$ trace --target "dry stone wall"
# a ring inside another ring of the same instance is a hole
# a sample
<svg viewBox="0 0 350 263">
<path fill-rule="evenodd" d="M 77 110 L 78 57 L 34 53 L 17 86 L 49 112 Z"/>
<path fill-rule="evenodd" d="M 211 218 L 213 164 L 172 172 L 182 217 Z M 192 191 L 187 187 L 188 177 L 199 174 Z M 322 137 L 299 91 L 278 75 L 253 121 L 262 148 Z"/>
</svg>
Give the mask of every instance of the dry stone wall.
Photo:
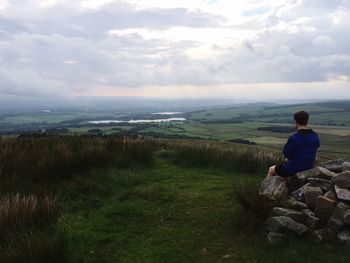
<svg viewBox="0 0 350 263">
<path fill-rule="evenodd" d="M 290 233 L 300 235 L 311 236 L 317 241 L 321 242 L 325 241 L 330 237 L 334 237 L 343 242 L 350 244 L 350 161 L 338 160 L 334 160 L 323 163 L 312 169 L 298 173 L 294 176 L 289 178 L 284 178 L 276 176 L 266 178 L 262 181 L 260 191 L 261 196 L 267 200 L 271 206 L 270 216 L 266 222 L 266 227 L 268 231 L 267 239 L 270 244 L 277 243 Z"/>
</svg>

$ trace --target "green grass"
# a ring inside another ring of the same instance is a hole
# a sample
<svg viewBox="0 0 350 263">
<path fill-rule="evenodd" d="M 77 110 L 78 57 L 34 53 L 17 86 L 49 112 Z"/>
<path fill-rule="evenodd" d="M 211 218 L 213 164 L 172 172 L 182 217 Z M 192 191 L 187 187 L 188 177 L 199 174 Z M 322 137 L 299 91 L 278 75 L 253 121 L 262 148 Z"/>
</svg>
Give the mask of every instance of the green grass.
<svg viewBox="0 0 350 263">
<path fill-rule="evenodd" d="M 46 137 L 30 137 L 1 140 L 0 178 L 1 182 L 0 211 L 4 212 L 0 223 L 0 229 L 10 230 L 12 235 L 4 235 L 0 243 L 0 252 L 6 253 L 7 262 L 195 262 L 346 262 L 350 254 L 349 250 L 337 244 L 333 246 L 314 243 L 307 239 L 295 239 L 287 240 L 277 247 L 267 245 L 261 221 L 254 220 L 244 215 L 233 192 L 256 194 L 257 187 L 263 178 L 269 165 L 279 160 L 280 154 L 265 148 L 237 144 L 196 140 L 172 141 L 124 140 L 108 137 L 68 137 L 50 136 Z M 38 201 L 51 195 L 56 197 L 58 209 L 51 213 L 50 204 L 35 205 Z M 249 227 L 249 218 L 259 223 L 258 229 Z M 25 198 L 20 197 L 16 192 L 25 193 Z"/>
<path fill-rule="evenodd" d="M 60 122 L 83 118 L 86 119 L 91 118 L 91 119 L 107 117 L 112 116 L 118 117 L 118 115 L 112 113 L 100 112 L 51 112 L 49 113 L 38 112 L 34 113 L 25 113 L 12 116 L 7 116 L 0 120 L 0 122 L 8 122 L 14 124 L 18 124 L 39 123 L 43 122 L 50 123 L 60 123 Z"/>
<path fill-rule="evenodd" d="M 78 262 L 82 259 L 87 262 L 279 262 L 346 262 L 350 255 L 350 251 L 344 247 L 320 245 L 304 240 L 291 240 L 277 247 L 267 245 L 263 233 L 251 233 L 239 228 L 236 224 L 238 213 L 238 205 L 232 197 L 232 187 L 244 184 L 257 185 L 265 174 L 253 174 L 225 172 L 219 169 L 205 168 L 182 168 L 171 163 L 158 153 L 154 165 L 146 169 L 92 171 L 88 174 L 77 176 L 62 185 L 60 195 L 66 196 L 64 215 L 60 218 L 59 225 L 67 230 L 69 242 L 74 259 Z"/>
</svg>

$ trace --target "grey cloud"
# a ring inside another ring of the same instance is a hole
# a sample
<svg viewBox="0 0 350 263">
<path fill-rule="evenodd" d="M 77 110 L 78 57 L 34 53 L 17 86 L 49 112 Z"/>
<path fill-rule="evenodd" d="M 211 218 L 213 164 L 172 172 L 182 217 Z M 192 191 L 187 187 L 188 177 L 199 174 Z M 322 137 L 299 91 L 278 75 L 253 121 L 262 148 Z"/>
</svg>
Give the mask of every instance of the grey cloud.
<svg viewBox="0 0 350 263">
<path fill-rule="evenodd" d="M 91 37 L 96 38 L 103 38 L 109 30 L 117 29 L 136 28 L 150 28 L 165 29 L 174 26 L 180 26 L 197 28 L 204 27 L 218 27 L 221 23 L 225 22 L 225 18 L 219 15 L 215 15 L 199 11 L 190 11 L 184 8 L 167 8 L 137 9 L 132 5 L 122 1 L 115 1 L 98 9 L 87 10 L 83 11 L 75 5 L 66 5 L 60 4 L 54 5 L 42 11 L 33 17 L 19 17 L 16 15 L 15 8 L 21 1 L 16 1 L 3 11 L 3 18 L 0 17 L 0 23 L 2 18 L 9 22 L 16 23 L 18 27 L 25 28 L 27 33 L 44 34 L 59 34 L 67 36 L 81 36 L 87 38 Z M 13 31 L 13 26 L 5 26 L 7 31 L 17 32 L 18 30 Z M 31 13 L 26 8 L 24 14 Z"/>
<path fill-rule="evenodd" d="M 70 94 L 70 91 L 65 83 L 56 80 L 45 78 L 36 72 L 31 70 L 25 69 L 22 70 L 18 69 L 12 69 L 8 70 L 0 68 L 0 77 L 1 81 L 0 90 L 0 94 L 11 95 L 38 96 L 56 96 L 61 97 Z"/>
<path fill-rule="evenodd" d="M 348 6 L 342 2 L 328 3 L 321 1 L 316 11 L 311 7 L 318 4 L 314 1 L 306 1 L 299 5 L 291 4 L 280 8 L 266 19 L 255 18 L 242 25 L 245 29 L 249 29 L 249 25 L 254 25 L 255 31 L 260 23 L 263 27 L 254 38 L 244 41 L 239 47 L 233 46 L 221 50 L 223 54 L 211 59 L 196 59 L 188 57 L 186 50 L 197 47 L 201 44 L 194 41 L 184 41 L 174 42 L 163 39 L 146 39 L 137 33 L 118 35 L 107 35 L 106 31 L 119 28 L 134 28 L 149 27 L 162 29 L 173 26 L 200 27 L 208 26 L 217 27 L 222 21 L 221 17 L 199 12 L 190 12 L 185 9 L 158 9 L 137 10 L 131 5 L 116 2 L 112 5 L 94 11 L 84 12 L 62 6 L 53 6 L 41 17 L 22 19 L 12 17 L 8 14 L 0 18 L 1 25 L 0 36 L 0 94 L 47 95 L 78 93 L 99 86 L 138 87 L 146 85 L 197 85 L 268 82 L 303 82 L 324 81 L 342 75 L 350 77 L 350 34 L 348 27 L 350 20 L 349 12 L 345 12 L 340 20 L 335 24 L 329 14 L 338 11 L 349 11 Z M 280 23 L 293 28 L 292 33 L 288 29 L 279 28 Z M 311 18 L 300 21 L 298 14 Z M 288 11 L 288 15 L 281 16 Z"/>
</svg>

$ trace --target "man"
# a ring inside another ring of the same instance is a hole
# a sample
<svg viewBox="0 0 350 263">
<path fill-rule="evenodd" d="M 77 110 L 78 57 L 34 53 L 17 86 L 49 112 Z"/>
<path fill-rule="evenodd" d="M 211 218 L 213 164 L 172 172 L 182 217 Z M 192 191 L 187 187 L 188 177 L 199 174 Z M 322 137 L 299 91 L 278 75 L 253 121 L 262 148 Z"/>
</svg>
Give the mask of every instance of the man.
<svg viewBox="0 0 350 263">
<path fill-rule="evenodd" d="M 307 170 L 312 168 L 315 163 L 317 150 L 320 146 L 320 142 L 317 133 L 311 129 L 307 127 L 309 116 L 307 112 L 303 111 L 299 111 L 294 114 L 295 127 L 297 130 L 297 132 L 290 136 L 287 142 L 284 147 L 283 152 L 286 159 L 283 163 L 272 166 L 269 168 L 267 176 L 273 176 L 277 175 L 281 177 L 287 177 L 292 176 L 301 171 Z"/>
</svg>

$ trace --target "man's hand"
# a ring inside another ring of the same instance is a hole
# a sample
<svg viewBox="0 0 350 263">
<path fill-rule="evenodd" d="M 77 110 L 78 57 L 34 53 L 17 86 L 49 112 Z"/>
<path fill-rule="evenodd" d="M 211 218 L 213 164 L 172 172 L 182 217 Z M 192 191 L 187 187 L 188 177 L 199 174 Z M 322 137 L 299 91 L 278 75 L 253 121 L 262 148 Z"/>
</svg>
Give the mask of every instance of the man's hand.
<svg viewBox="0 0 350 263">
<path fill-rule="evenodd" d="M 276 175 L 275 167 L 276 165 L 269 167 L 269 169 L 266 177 L 271 177 Z"/>
</svg>

